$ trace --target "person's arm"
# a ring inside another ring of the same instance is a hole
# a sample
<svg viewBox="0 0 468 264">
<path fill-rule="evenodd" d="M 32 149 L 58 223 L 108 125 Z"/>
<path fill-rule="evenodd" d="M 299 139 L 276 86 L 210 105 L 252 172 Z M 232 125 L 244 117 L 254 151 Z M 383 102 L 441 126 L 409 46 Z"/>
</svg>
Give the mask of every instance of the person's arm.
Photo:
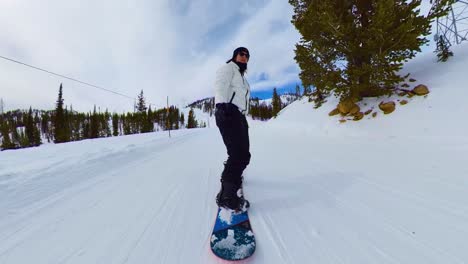
<svg viewBox="0 0 468 264">
<path fill-rule="evenodd" d="M 229 87 L 231 82 L 234 75 L 234 74 L 233 70 L 231 66 L 227 64 L 225 64 L 217 70 L 216 74 L 215 85 L 215 102 L 218 103 L 229 102 L 230 98 L 230 95 L 231 91 L 229 91 Z"/>
</svg>

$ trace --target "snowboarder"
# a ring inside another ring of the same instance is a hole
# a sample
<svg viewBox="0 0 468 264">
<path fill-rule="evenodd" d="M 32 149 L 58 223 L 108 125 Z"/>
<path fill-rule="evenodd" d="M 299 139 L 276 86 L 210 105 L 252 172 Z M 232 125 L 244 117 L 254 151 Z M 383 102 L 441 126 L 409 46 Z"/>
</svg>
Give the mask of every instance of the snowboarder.
<svg viewBox="0 0 468 264">
<path fill-rule="evenodd" d="M 220 131 L 222 138 L 227 149 L 228 159 L 224 163 L 224 169 L 221 175 L 221 188 L 216 198 L 217 206 L 237 210 L 245 209 L 249 206 L 249 202 L 244 198 L 242 190 L 243 172 L 250 161 L 248 126 L 246 116 L 249 112 L 250 87 L 245 77 L 247 66 L 250 56 L 248 49 L 244 47 L 240 47 L 234 50 L 232 57 L 221 67 L 216 71 L 215 88 L 215 103 L 216 107 L 215 112 L 216 124 Z"/>
</svg>

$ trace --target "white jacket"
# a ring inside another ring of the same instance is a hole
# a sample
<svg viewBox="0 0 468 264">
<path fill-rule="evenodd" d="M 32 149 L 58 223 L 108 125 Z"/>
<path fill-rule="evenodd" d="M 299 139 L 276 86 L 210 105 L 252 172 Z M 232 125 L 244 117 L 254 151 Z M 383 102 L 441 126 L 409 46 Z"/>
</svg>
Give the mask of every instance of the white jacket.
<svg viewBox="0 0 468 264">
<path fill-rule="evenodd" d="M 231 62 L 225 64 L 217 70 L 216 74 L 215 85 L 215 103 L 224 103 L 231 102 L 237 106 L 242 114 L 246 115 L 249 113 L 250 105 L 249 107 L 250 90 L 250 86 L 245 77 L 240 74 L 239 70 L 239 66 L 235 63 L 231 61 Z"/>
</svg>

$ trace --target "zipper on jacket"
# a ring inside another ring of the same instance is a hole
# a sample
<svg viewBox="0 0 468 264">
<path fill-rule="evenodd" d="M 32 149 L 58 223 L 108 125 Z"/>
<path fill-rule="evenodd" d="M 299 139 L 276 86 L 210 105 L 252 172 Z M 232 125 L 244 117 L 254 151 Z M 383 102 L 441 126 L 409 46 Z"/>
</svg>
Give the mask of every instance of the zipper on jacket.
<svg viewBox="0 0 468 264">
<path fill-rule="evenodd" d="M 247 90 L 245 97 L 246 98 L 246 102 L 245 107 L 247 113 L 247 108 L 248 100 L 247 96 L 249 91 Z"/>
<path fill-rule="evenodd" d="M 248 100 L 247 96 L 249 91 L 248 92 L 248 88 L 245 96 L 246 101 L 245 99 L 246 103 L 245 104 L 245 110 L 247 113 L 247 108 Z M 241 74 L 242 76 L 243 83 L 245 86 L 245 79 L 243 74 Z"/>
<path fill-rule="evenodd" d="M 231 104 L 235 95 L 235 91 L 234 91 L 230 101 Z"/>
</svg>

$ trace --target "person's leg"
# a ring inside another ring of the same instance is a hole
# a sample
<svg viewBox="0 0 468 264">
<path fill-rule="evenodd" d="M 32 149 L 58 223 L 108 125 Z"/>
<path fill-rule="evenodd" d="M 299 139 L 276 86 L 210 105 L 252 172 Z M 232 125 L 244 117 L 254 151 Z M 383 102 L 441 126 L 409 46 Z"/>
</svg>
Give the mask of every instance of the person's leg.
<svg viewBox="0 0 468 264">
<path fill-rule="evenodd" d="M 241 137 L 241 159 L 244 167 L 243 171 L 244 170 L 250 162 L 251 157 L 250 148 L 249 136 L 248 129 L 248 124 L 245 115 L 241 115 L 242 119 L 241 118 L 242 122 Z"/>
<path fill-rule="evenodd" d="M 245 117 L 239 112 L 235 113 L 229 120 L 222 116 L 222 111 L 215 113 L 216 121 L 227 149 L 228 154 L 228 158 L 224 165 L 225 166 L 221 177 L 222 186 L 220 191 L 217 196 L 218 205 L 222 206 L 226 206 L 232 209 L 236 209 L 244 207 L 248 207 L 248 202 L 243 198 L 242 194 L 239 196 L 238 192 L 241 187 L 242 181 L 242 173 L 245 168 L 249 164 L 250 158 L 249 148 L 248 129 L 247 123 Z"/>
<path fill-rule="evenodd" d="M 224 164 L 225 168 L 222 174 L 222 180 L 234 183 L 240 185 L 242 173 L 250 161 L 248 130 L 248 126 L 244 115 L 239 112 L 234 114 L 231 119 L 227 120 L 221 116 L 222 112 L 216 114 L 216 122 L 222 136 L 225 145 L 227 149 L 228 159 Z"/>
</svg>

